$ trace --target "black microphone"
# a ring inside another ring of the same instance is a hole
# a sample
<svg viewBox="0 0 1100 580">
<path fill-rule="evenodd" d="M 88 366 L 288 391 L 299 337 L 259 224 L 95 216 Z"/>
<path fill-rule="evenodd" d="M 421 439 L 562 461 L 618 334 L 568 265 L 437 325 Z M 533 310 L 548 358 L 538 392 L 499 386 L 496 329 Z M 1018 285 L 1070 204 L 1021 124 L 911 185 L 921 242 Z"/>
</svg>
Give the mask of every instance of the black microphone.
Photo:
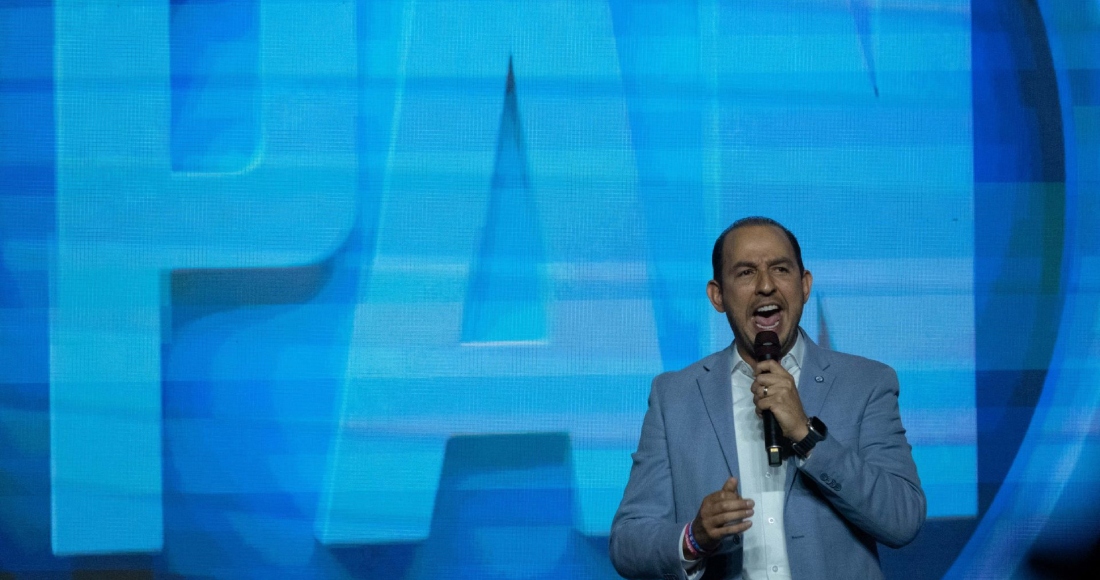
<svg viewBox="0 0 1100 580">
<path fill-rule="evenodd" d="M 770 466 L 779 466 L 782 462 L 781 448 L 783 439 L 782 432 L 772 412 L 767 410 L 762 412 L 765 448 Z M 774 331 L 762 331 L 757 334 L 754 346 L 754 357 L 757 361 L 774 360 L 779 361 L 781 357 L 781 347 L 778 336 Z"/>
</svg>

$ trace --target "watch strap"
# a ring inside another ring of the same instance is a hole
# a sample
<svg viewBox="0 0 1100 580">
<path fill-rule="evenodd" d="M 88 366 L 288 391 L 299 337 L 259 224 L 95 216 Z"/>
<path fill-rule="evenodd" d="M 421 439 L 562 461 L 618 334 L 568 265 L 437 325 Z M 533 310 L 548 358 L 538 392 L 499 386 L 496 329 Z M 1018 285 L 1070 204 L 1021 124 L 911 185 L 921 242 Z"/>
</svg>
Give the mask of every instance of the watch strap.
<svg viewBox="0 0 1100 580">
<path fill-rule="evenodd" d="M 811 450 L 815 447 L 817 443 L 823 440 L 827 437 L 827 429 L 823 423 L 816 417 L 810 417 L 807 421 L 808 432 L 805 438 L 797 442 L 792 442 L 791 447 L 795 454 L 804 459 L 807 458 Z"/>
</svg>

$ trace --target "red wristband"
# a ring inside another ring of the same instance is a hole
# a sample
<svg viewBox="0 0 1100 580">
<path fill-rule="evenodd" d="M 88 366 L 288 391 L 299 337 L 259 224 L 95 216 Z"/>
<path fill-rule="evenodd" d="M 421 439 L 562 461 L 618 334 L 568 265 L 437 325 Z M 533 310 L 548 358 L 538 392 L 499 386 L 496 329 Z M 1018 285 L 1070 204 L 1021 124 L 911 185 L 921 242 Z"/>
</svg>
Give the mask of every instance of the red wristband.
<svg viewBox="0 0 1100 580">
<path fill-rule="evenodd" d="M 684 538 L 684 542 L 690 555 L 694 558 L 699 558 L 700 554 L 693 541 L 692 542 L 691 521 L 685 527 L 683 532 Z"/>
<path fill-rule="evenodd" d="M 698 557 L 707 556 L 707 550 L 703 549 L 701 545 L 695 539 L 691 523 L 690 521 L 685 528 L 688 542 L 689 551 L 693 556 Z"/>
</svg>

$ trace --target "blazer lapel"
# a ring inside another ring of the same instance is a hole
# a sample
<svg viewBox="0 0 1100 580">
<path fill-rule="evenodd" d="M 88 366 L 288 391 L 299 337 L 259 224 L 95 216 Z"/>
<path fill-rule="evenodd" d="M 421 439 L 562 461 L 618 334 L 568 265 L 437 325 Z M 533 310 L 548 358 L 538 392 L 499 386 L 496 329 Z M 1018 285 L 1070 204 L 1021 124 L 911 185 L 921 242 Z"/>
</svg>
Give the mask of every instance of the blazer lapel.
<svg viewBox="0 0 1100 580">
<path fill-rule="evenodd" d="M 733 416 L 731 376 L 733 351 L 732 346 L 711 356 L 711 360 L 705 361 L 703 366 L 707 372 L 696 380 L 710 420 L 731 475 L 738 474 L 738 466 Z"/>
<path fill-rule="evenodd" d="M 807 417 L 817 416 L 822 408 L 835 380 L 835 375 L 828 370 L 831 365 L 829 360 L 828 351 L 816 345 L 806 334 L 802 333 L 800 340 L 806 340 L 805 351 L 798 386 L 799 397 Z M 798 469 L 796 464 L 788 464 L 786 483 L 788 499 Z M 798 461 L 797 458 L 791 458 L 792 463 Z"/>
</svg>

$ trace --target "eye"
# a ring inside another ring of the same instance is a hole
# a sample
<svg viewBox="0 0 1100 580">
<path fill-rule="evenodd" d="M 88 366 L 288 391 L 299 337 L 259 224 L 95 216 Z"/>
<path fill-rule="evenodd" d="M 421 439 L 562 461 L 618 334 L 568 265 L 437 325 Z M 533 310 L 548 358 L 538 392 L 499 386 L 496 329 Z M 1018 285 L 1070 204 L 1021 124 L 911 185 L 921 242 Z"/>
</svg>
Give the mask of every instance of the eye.
<svg viewBox="0 0 1100 580">
<path fill-rule="evenodd" d="M 752 273 L 752 269 L 743 269 L 737 270 L 735 271 L 734 276 L 739 278 L 744 277 Z"/>
</svg>

